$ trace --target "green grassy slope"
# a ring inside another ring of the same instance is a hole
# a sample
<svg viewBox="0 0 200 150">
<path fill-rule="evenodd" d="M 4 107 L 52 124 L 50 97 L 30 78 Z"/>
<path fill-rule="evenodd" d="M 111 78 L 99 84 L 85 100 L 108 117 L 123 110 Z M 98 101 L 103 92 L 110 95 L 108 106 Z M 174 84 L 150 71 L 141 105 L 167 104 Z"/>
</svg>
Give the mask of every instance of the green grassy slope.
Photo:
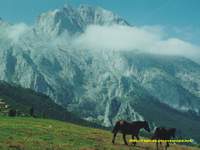
<svg viewBox="0 0 200 150">
<path fill-rule="evenodd" d="M 75 123 L 92 127 L 100 127 L 102 126 L 92 123 L 88 122 L 82 119 L 78 116 L 68 111 L 59 105 L 53 102 L 54 101 L 44 94 L 38 93 L 30 89 L 23 88 L 19 86 L 13 85 L 11 85 L 3 81 L 0 81 L 0 99 L 2 99 L 12 108 L 16 109 L 20 114 L 24 114 L 28 115 L 29 113 L 30 108 L 33 107 L 34 109 L 35 114 L 37 117 L 41 117 L 71 122 Z"/>
<path fill-rule="evenodd" d="M 130 149 L 139 150 L 143 149 L 146 150 L 155 150 L 155 144 L 138 144 L 138 146 L 134 147 L 131 145 L 127 146 L 123 145 L 123 143 L 120 135 L 117 136 L 116 143 L 115 145 L 111 144 L 112 135 L 111 132 L 98 129 L 91 128 L 80 126 L 74 124 L 57 121 L 53 120 L 43 119 L 37 119 L 21 117 L 12 118 L 8 117 L 0 117 L 0 149 L 3 150 L 36 150 L 113 150 L 132 150 Z M 198 148 L 194 148 L 181 146 L 177 145 L 172 145 L 169 150 L 198 150 Z M 126 139 L 130 138 L 128 135 Z"/>
</svg>

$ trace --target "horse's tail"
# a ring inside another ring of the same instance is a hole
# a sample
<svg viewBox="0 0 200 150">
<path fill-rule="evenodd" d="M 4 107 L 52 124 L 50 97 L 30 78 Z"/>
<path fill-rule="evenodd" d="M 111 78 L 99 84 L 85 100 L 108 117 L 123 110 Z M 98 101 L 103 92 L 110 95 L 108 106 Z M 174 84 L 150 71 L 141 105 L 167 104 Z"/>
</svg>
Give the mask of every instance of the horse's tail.
<svg viewBox="0 0 200 150">
<path fill-rule="evenodd" d="M 113 127 L 112 133 L 115 133 L 115 129 Z"/>
<path fill-rule="evenodd" d="M 113 128 L 112 133 L 114 133 L 118 132 L 120 123 L 118 122 L 120 121 L 116 122 L 115 126 Z"/>
<path fill-rule="evenodd" d="M 117 130 L 116 123 L 115 126 L 113 128 L 112 133 L 115 133 Z"/>
</svg>

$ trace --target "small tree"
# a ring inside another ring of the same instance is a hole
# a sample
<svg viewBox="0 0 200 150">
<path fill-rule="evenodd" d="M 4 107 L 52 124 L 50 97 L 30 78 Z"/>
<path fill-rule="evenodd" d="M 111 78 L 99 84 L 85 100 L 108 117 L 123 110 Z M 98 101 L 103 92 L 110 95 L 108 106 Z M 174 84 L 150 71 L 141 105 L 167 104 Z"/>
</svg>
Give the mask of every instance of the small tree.
<svg viewBox="0 0 200 150">
<path fill-rule="evenodd" d="M 10 109 L 8 115 L 11 117 L 15 117 L 17 113 L 18 112 L 14 109 Z"/>
<path fill-rule="evenodd" d="M 46 113 L 44 111 L 42 114 L 42 118 L 46 118 Z"/>
<path fill-rule="evenodd" d="M 30 116 L 34 117 L 34 108 L 32 106 L 30 109 Z"/>
</svg>

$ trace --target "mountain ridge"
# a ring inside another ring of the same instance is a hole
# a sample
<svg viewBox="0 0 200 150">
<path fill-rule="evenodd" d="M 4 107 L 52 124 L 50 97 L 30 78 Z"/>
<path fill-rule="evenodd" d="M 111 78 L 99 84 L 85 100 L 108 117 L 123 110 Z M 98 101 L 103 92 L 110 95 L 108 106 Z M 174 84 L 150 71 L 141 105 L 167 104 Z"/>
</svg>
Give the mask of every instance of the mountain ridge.
<svg viewBox="0 0 200 150">
<path fill-rule="evenodd" d="M 117 15 L 111 12 L 100 7 L 93 7 L 89 5 L 85 5 L 81 4 L 78 8 L 75 8 L 70 5 L 66 5 L 61 9 L 56 9 L 56 10 L 41 14 L 38 19 L 36 24 L 37 24 L 36 30 L 42 31 L 47 33 L 51 36 L 54 36 L 59 35 L 65 31 L 66 31 L 71 34 L 80 33 L 84 31 L 86 27 L 87 26 L 91 24 L 104 25 L 120 24 L 121 25 L 129 25 L 127 22 Z"/>
</svg>

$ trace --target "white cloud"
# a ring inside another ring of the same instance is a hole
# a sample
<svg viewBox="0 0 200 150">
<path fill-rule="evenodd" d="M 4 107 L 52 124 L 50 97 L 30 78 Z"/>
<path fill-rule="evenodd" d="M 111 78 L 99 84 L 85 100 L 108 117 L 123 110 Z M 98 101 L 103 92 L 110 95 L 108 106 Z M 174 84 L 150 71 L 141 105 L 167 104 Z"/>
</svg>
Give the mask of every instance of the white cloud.
<svg viewBox="0 0 200 150">
<path fill-rule="evenodd" d="M 73 48 L 89 49 L 98 50 L 114 50 L 118 51 L 131 50 L 139 50 L 143 52 L 158 54 L 169 55 L 178 55 L 187 57 L 196 61 L 200 63 L 200 48 L 199 46 L 183 40 L 173 37 L 169 37 L 168 31 L 167 33 L 164 26 L 145 26 L 139 27 L 135 26 L 133 27 L 118 25 L 106 26 L 94 25 L 88 26 L 83 34 L 71 36 L 66 32 L 59 36 L 60 37 L 55 37 L 51 39 L 47 38 L 48 39 L 46 44 L 52 47 L 58 45 L 64 45 Z M 2 36 L 8 38 L 14 42 L 17 43 L 21 37 L 25 38 L 27 33 L 31 33 L 32 28 L 23 23 L 18 24 L 6 26 L 5 32 L 0 31 L 1 35 L 3 33 L 6 35 Z M 45 40 L 45 35 L 43 35 Z"/>
<path fill-rule="evenodd" d="M 19 38 L 25 33 L 27 33 L 30 28 L 30 27 L 23 23 L 19 23 L 19 24 L 12 25 L 8 27 L 7 27 L 6 31 L 7 37 L 13 41 L 14 42 L 18 42 Z"/>
<path fill-rule="evenodd" d="M 128 50 L 132 49 L 137 48 L 143 49 L 150 46 L 152 42 L 157 40 L 160 38 L 155 34 L 153 34 L 145 30 L 134 27 L 120 26 L 116 25 L 110 26 L 98 26 L 92 25 L 94 26 L 90 26 L 86 29 L 85 33 L 76 39 L 76 43 L 80 45 L 82 47 L 93 49 L 105 49 L 124 50 Z"/>
<path fill-rule="evenodd" d="M 85 32 L 75 39 L 73 43 L 77 47 L 86 48 L 84 49 L 107 50 L 140 50 L 144 52 L 159 54 L 172 55 L 179 55 L 191 58 L 197 58 L 197 55 L 200 56 L 200 47 L 189 42 L 176 38 L 172 37 L 168 37 L 168 34 L 164 30 L 162 26 L 149 26 L 137 27 L 119 26 L 121 25 L 105 26 L 92 25 L 87 28 Z"/>
</svg>

